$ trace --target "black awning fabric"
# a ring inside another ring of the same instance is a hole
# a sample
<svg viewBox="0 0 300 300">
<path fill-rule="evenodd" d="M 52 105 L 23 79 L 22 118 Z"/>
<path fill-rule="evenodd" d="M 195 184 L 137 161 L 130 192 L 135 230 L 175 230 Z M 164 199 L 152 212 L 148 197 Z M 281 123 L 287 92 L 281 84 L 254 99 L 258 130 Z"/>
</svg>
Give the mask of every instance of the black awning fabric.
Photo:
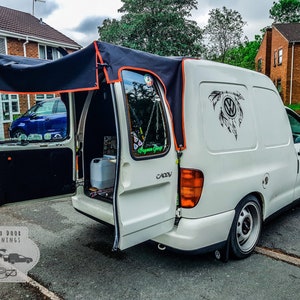
<svg viewBox="0 0 300 300">
<path fill-rule="evenodd" d="M 127 69 L 144 70 L 150 72 L 157 77 L 164 86 L 166 98 L 172 114 L 175 135 L 177 146 L 184 148 L 184 140 L 182 110 L 183 78 L 182 70 L 183 58 L 169 58 L 155 55 L 148 53 L 114 45 L 103 42 L 96 41 L 85 48 L 54 61 L 50 61 L 14 56 L 4 55 L 0 55 L 0 93 L 38 93 L 42 94 L 47 93 L 53 93 L 72 92 L 97 89 L 99 88 L 99 76 L 104 74 L 108 83 L 112 83 L 117 81 L 121 81 L 120 73 L 122 69 Z"/>
<path fill-rule="evenodd" d="M 183 122 L 182 115 L 182 104 L 183 83 L 182 64 L 183 60 L 181 57 L 177 58 L 172 58 L 164 57 L 126 48 L 117 46 L 101 42 L 103 43 L 97 43 L 98 54 L 102 63 L 109 65 L 104 69 L 107 81 L 109 82 L 121 81 L 120 72 L 121 70 L 130 68 L 135 69 L 141 69 L 149 71 L 155 74 L 164 86 L 167 100 L 172 113 L 175 135 L 177 144 L 177 148 L 184 148 Z"/>
<path fill-rule="evenodd" d="M 95 48 L 93 44 L 81 50 L 65 56 L 57 60 L 53 61 L 35 59 L 16 56 L 12 56 L 0 55 L 0 92 L 13 93 L 45 93 L 64 92 L 80 90 L 88 90 L 98 88 L 97 75 L 97 69 Z"/>
</svg>

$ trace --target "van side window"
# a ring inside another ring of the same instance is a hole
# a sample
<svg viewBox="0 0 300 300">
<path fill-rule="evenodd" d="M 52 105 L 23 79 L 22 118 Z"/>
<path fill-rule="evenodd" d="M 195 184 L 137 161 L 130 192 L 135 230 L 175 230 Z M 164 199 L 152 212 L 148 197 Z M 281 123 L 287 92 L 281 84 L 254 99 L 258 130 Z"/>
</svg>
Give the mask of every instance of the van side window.
<svg viewBox="0 0 300 300">
<path fill-rule="evenodd" d="M 128 127 L 130 138 L 131 152 L 133 157 L 136 158 L 148 157 L 152 155 L 162 154 L 168 151 L 170 144 L 166 121 L 165 112 L 163 107 L 162 98 L 159 92 L 157 84 L 154 77 L 150 74 L 146 73 L 141 73 L 126 70 L 122 71 L 122 75 L 126 98 L 128 121 Z"/>
<path fill-rule="evenodd" d="M 290 124 L 294 140 L 295 143 L 300 143 L 300 122 L 299 117 L 293 114 L 289 111 L 287 111 L 288 117 Z"/>
</svg>

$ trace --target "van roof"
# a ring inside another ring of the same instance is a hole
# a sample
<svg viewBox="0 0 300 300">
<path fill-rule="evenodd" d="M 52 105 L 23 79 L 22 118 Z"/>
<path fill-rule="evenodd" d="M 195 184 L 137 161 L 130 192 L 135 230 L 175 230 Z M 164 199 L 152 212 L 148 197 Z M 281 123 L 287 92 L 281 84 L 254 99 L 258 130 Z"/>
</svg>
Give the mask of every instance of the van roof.
<svg viewBox="0 0 300 300">
<path fill-rule="evenodd" d="M 185 76 L 190 73 L 190 77 L 199 79 L 199 74 L 202 78 L 205 77 L 207 81 L 210 77 L 212 81 L 220 81 L 220 80 L 224 83 L 228 82 L 229 83 L 246 84 L 252 86 L 262 86 L 267 88 L 274 89 L 274 85 L 270 78 L 259 72 L 239 67 L 218 62 L 209 61 L 209 60 L 202 59 L 200 60 L 185 60 L 184 63 Z"/>
</svg>

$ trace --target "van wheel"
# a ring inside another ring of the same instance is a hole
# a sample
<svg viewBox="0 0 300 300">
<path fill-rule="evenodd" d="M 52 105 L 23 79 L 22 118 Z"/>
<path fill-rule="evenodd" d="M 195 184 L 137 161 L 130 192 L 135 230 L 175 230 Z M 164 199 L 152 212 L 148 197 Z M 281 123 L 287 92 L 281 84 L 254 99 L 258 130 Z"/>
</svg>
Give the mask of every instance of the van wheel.
<svg viewBox="0 0 300 300">
<path fill-rule="evenodd" d="M 262 219 L 261 206 L 257 198 L 252 195 L 249 195 L 243 199 L 237 207 L 230 235 L 230 240 L 231 252 L 236 258 L 241 259 L 248 257 L 253 251 L 259 239 L 261 231 L 262 225 Z"/>
</svg>

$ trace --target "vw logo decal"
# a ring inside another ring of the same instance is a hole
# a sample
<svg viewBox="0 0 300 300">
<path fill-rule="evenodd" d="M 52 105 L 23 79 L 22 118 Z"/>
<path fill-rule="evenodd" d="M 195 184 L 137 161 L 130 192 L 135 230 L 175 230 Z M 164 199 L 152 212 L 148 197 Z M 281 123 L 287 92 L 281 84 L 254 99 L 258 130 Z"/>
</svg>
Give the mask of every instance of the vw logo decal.
<svg viewBox="0 0 300 300">
<path fill-rule="evenodd" d="M 242 123 L 244 114 L 241 106 L 240 101 L 245 99 L 240 92 L 221 91 L 215 90 L 207 97 L 212 103 L 214 111 L 218 105 L 219 109 L 219 121 L 221 126 L 225 128 L 234 135 L 236 141 L 238 137 L 238 129 Z"/>
<path fill-rule="evenodd" d="M 227 116 L 232 119 L 235 118 L 237 111 L 236 105 L 232 98 L 227 95 L 223 100 L 223 104 L 224 110 Z"/>
</svg>

